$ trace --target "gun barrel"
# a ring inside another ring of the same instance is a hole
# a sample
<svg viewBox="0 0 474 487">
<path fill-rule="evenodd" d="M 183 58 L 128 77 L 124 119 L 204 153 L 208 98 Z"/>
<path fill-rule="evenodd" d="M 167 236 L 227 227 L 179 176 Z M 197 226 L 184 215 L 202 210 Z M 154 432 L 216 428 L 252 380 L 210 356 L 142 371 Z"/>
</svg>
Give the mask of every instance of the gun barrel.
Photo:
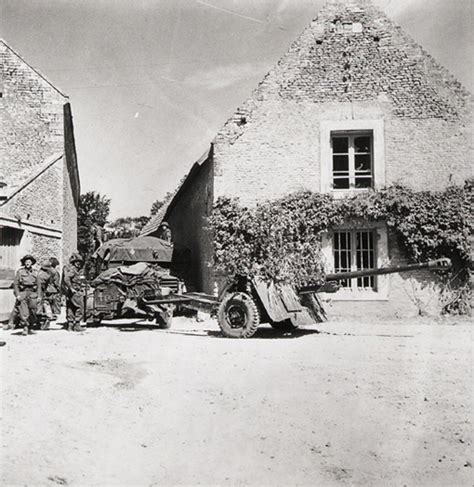
<svg viewBox="0 0 474 487">
<path fill-rule="evenodd" d="M 446 270 L 452 267 L 451 260 L 448 258 L 441 258 L 436 260 L 415 264 L 410 264 L 402 266 L 397 266 L 389 267 L 346 272 L 334 273 L 327 274 L 325 277 L 326 282 L 331 282 L 362 277 L 399 273 L 422 269 L 439 270 Z M 325 291 L 319 286 L 305 286 L 299 290 L 300 294 L 305 294 Z"/>
</svg>

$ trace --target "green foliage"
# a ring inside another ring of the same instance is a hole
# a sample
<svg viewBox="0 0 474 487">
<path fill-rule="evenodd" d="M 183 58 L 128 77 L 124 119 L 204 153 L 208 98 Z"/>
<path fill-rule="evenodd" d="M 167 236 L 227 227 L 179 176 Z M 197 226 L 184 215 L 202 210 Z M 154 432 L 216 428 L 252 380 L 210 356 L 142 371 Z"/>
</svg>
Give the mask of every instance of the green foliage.
<svg viewBox="0 0 474 487">
<path fill-rule="evenodd" d="M 110 210 L 110 199 L 93 191 L 91 191 L 81 195 L 80 194 L 78 212 L 78 250 L 84 258 L 86 262 L 86 272 L 88 272 L 90 257 L 100 242 L 103 231 L 103 227 L 106 223 Z"/>
<path fill-rule="evenodd" d="M 297 285 L 324 280 L 324 271 L 321 256 L 321 233 L 349 221 L 385 221 L 389 229 L 394 231 L 409 260 L 415 262 L 446 256 L 452 258 L 458 273 L 469 261 L 469 237 L 473 231 L 471 218 L 473 205 L 472 181 L 463 186 L 451 186 L 444 191 L 431 192 L 427 191 L 417 192 L 399 185 L 376 191 L 365 192 L 349 198 L 334 200 L 331 195 L 302 192 L 293 194 L 275 201 L 260 204 L 253 208 L 241 207 L 236 199 L 221 198 L 216 202 L 210 221 L 215 243 L 214 263 L 217 271 L 231 275 L 242 274 L 252 276 L 257 275 L 280 282 L 287 282 Z"/>
<path fill-rule="evenodd" d="M 270 203 L 260 204 L 255 209 L 241 208 L 237 201 L 229 199 L 218 199 L 211 218 L 211 225 L 214 231 L 215 249 L 215 263 L 218 271 L 233 275 L 238 274 L 253 276 L 257 275 L 280 282 L 288 282 L 299 285 L 322 280 L 323 270 L 320 254 L 321 247 L 320 236 L 321 231 L 338 222 L 339 218 L 331 196 L 305 192 L 294 194 Z"/>
<path fill-rule="evenodd" d="M 144 216 L 138 217 L 120 217 L 113 221 L 108 224 L 108 238 L 129 238 L 138 236 L 143 228 L 148 222 L 150 219 L 150 217 Z"/>
<path fill-rule="evenodd" d="M 444 191 L 425 191 L 417 192 L 400 185 L 395 186 L 376 192 L 365 193 L 349 199 L 340 200 L 338 204 L 340 214 L 350 218 L 359 218 L 370 221 L 378 221 L 385 220 L 388 227 L 394 230 L 410 261 L 417 262 L 445 256 L 452 258 L 456 264 L 466 265 L 469 260 L 469 237 L 473 230 L 472 223 L 473 195 L 472 181 L 467 181 L 464 187 L 458 186 L 450 186 Z"/>
</svg>

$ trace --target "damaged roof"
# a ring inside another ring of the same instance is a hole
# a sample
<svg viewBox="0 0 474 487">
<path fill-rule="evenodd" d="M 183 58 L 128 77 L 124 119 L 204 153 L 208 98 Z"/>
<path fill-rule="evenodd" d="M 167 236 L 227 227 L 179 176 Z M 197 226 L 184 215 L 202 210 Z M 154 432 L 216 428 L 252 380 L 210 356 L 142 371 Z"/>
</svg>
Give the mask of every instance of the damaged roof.
<svg viewBox="0 0 474 487">
<path fill-rule="evenodd" d="M 202 165 L 208 160 L 212 152 L 212 144 L 211 147 L 203 153 L 201 157 L 194 163 L 189 172 L 181 181 L 171 195 L 164 203 L 160 209 L 150 220 L 142 230 L 140 235 L 144 236 L 149 235 L 157 231 L 162 222 L 166 220 L 179 197 L 182 193 L 192 182 L 200 170 Z"/>
</svg>

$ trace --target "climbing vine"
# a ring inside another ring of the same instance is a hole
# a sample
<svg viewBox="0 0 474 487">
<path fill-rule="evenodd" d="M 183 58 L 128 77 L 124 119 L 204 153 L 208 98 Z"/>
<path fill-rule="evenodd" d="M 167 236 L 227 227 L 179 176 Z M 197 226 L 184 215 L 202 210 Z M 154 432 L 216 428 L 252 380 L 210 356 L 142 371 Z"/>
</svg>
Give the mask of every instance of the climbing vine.
<svg viewBox="0 0 474 487">
<path fill-rule="evenodd" d="M 379 191 L 364 192 L 352 197 L 336 200 L 331 195 L 308 192 L 295 193 L 277 200 L 263 203 L 251 208 L 240 205 L 237 199 L 221 198 L 217 200 L 210 219 L 215 244 L 214 263 L 218 271 L 231 275 L 242 274 L 252 276 L 257 275 L 280 282 L 287 282 L 295 285 L 322 282 L 324 278 L 324 269 L 321 253 L 321 233 L 351 220 L 372 221 L 385 221 L 388 228 L 393 230 L 410 262 L 417 262 L 446 256 L 452 258 L 458 279 L 465 280 L 470 259 L 470 237 L 472 233 L 473 183 L 469 181 L 463 186 L 451 186 L 443 191 L 415 191 L 399 184 Z"/>
</svg>

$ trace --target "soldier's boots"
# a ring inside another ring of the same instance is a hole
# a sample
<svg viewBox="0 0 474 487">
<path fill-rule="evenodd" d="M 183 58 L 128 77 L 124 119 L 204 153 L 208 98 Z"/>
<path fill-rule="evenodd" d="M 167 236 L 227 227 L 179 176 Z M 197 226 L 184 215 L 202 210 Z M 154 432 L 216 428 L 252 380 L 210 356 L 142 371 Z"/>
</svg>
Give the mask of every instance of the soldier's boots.
<svg viewBox="0 0 474 487">
<path fill-rule="evenodd" d="M 75 324 L 73 330 L 73 331 L 77 332 L 81 332 L 85 331 L 86 328 L 84 327 L 80 324 Z"/>
<path fill-rule="evenodd" d="M 3 326 L 3 330 L 11 330 L 15 328 L 15 327 L 14 323 L 11 323 L 9 322 Z"/>
<path fill-rule="evenodd" d="M 50 321 L 49 319 L 45 319 L 41 324 L 41 330 L 49 330 L 50 326 Z"/>
<path fill-rule="evenodd" d="M 29 326 L 24 326 L 22 330 L 22 335 L 24 336 L 36 334 L 36 332 L 32 330 Z"/>
<path fill-rule="evenodd" d="M 82 324 L 76 323 L 68 323 L 67 328 L 68 331 L 75 332 L 81 332 L 85 331 L 85 328 L 80 325 Z"/>
</svg>

